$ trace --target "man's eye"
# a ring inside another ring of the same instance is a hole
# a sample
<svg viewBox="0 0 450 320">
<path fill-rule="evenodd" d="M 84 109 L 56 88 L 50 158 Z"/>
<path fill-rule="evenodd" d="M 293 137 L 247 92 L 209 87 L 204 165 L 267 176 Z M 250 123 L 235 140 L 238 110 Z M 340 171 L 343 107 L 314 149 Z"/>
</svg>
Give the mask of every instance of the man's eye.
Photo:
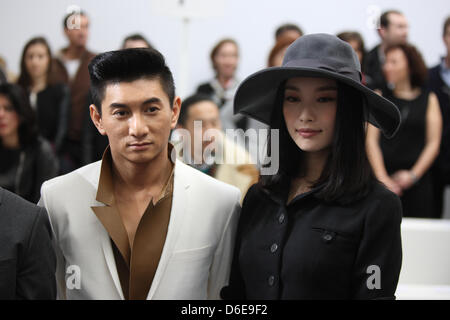
<svg viewBox="0 0 450 320">
<path fill-rule="evenodd" d="M 117 111 L 113 113 L 113 115 L 118 117 L 122 117 L 126 116 L 127 112 L 125 111 Z"/>
<path fill-rule="evenodd" d="M 146 112 L 153 113 L 159 110 L 157 107 L 149 107 L 145 110 L 148 111 Z"/>
</svg>

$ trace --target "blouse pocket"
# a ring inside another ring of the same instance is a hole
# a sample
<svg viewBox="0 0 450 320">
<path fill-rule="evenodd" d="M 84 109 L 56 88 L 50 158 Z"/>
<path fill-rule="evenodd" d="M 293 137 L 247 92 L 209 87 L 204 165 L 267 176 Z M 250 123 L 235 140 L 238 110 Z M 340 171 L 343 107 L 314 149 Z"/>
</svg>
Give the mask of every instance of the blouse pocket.
<svg viewBox="0 0 450 320">
<path fill-rule="evenodd" d="M 315 244 L 315 248 L 317 249 L 316 256 L 316 266 L 319 270 L 323 270 L 324 273 L 335 272 L 339 273 L 339 271 L 349 273 L 351 272 L 358 248 L 358 240 L 353 234 L 326 227 L 312 227 L 313 235 L 313 240 Z"/>
</svg>

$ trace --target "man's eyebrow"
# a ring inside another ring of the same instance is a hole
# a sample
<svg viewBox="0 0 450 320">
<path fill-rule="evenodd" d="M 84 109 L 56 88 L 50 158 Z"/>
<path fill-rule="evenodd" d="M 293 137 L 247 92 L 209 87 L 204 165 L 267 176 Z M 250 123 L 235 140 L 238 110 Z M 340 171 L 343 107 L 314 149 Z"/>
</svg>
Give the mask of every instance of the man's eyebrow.
<svg viewBox="0 0 450 320">
<path fill-rule="evenodd" d="M 150 98 L 146 100 L 142 103 L 142 105 L 154 103 L 162 103 L 161 99 L 160 99 L 156 97 L 151 97 L 153 98 Z"/>
<path fill-rule="evenodd" d="M 142 101 L 142 105 L 144 105 L 154 103 L 162 103 L 161 99 L 157 98 L 158 97 L 154 97 L 148 99 L 143 102 Z M 109 107 L 112 108 L 127 108 L 128 106 L 128 104 L 124 103 L 115 102 L 111 103 Z"/>
<path fill-rule="evenodd" d="M 129 106 L 126 104 L 120 103 L 116 103 L 114 102 L 112 103 L 111 103 L 109 107 L 112 108 L 126 108 Z"/>
</svg>

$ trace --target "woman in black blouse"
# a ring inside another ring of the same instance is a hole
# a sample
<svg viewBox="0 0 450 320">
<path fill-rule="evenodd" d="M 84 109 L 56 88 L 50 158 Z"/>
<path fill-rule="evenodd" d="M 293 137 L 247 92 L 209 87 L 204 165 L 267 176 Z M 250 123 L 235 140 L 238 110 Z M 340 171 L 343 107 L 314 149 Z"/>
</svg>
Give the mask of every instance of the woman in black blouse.
<svg viewBox="0 0 450 320">
<path fill-rule="evenodd" d="M 402 202 L 403 213 L 404 217 L 429 218 L 434 217 L 434 201 L 432 176 L 429 170 L 439 153 L 442 131 L 442 118 L 438 100 L 435 94 L 425 88 L 428 71 L 420 53 L 415 47 L 409 44 L 397 44 L 386 48 L 385 53 L 386 58 L 383 69 L 387 81 L 392 89 L 382 92 L 383 96 L 396 104 L 400 109 L 402 116 L 402 122 L 396 137 L 390 140 L 380 136 L 378 129 L 369 125 L 367 137 L 368 154 L 376 175 L 391 191 L 399 195 Z"/>
<path fill-rule="evenodd" d="M 56 154 L 59 155 L 67 131 L 67 127 L 70 105 L 70 94 L 69 89 L 64 83 L 54 83 L 50 76 L 51 64 L 52 58 L 50 48 L 46 40 L 41 37 L 36 37 L 28 41 L 23 50 L 21 61 L 21 70 L 18 83 L 29 95 L 30 103 L 36 114 L 39 133 L 50 142 Z"/>
<path fill-rule="evenodd" d="M 400 226 L 402 213 L 400 199 L 375 179 L 365 152 L 365 138 L 366 120 L 376 125 L 389 137 L 396 133 L 401 116 L 396 106 L 362 85 L 358 59 L 351 46 L 334 36 L 325 34 L 314 34 L 300 37 L 287 49 L 282 67 L 265 69 L 248 77 L 238 89 L 235 100 L 235 110 L 268 124 L 279 131 L 279 141 L 269 140 L 272 160 L 279 153 L 279 169 L 277 174 L 261 176 L 260 181 L 249 190 L 244 200 L 239 224 L 229 285 L 222 290 L 222 298 L 230 299 L 393 299 L 398 281 L 402 257 Z"/>
<path fill-rule="evenodd" d="M 0 186 L 12 192 L 17 194 L 27 200 L 35 203 L 39 200 L 40 194 L 40 188 L 43 182 L 56 176 L 58 171 L 58 162 L 52 151 L 50 144 L 44 139 L 38 135 L 36 125 L 34 112 L 29 105 L 26 95 L 19 86 L 12 84 L 2 84 L 0 87 Z"/>
</svg>

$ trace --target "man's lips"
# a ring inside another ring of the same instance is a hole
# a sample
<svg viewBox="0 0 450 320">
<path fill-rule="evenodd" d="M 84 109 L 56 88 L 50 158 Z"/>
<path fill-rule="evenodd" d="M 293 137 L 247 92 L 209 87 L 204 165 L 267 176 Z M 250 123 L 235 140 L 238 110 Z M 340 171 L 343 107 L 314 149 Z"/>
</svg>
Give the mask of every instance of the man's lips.
<svg viewBox="0 0 450 320">
<path fill-rule="evenodd" d="M 153 143 L 150 142 L 135 142 L 131 143 L 128 143 L 127 145 L 128 147 L 137 148 L 144 148 L 150 145 L 151 144 Z"/>
</svg>

